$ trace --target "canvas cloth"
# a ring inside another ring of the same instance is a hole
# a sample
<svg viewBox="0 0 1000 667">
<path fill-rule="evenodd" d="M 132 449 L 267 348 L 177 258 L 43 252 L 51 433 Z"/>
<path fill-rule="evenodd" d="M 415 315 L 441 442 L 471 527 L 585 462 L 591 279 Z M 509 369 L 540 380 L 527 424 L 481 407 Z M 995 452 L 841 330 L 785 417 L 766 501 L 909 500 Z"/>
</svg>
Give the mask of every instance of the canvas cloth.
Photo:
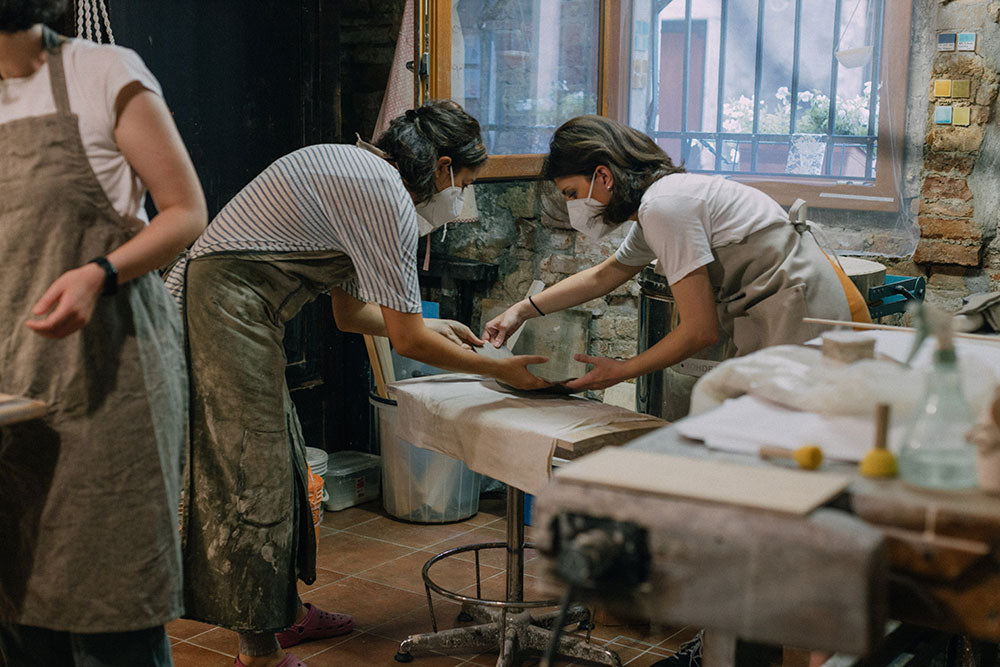
<svg viewBox="0 0 1000 667">
<path fill-rule="evenodd" d="M 826 327 L 802 323 L 804 317 L 850 320 L 851 314 L 845 290 L 855 289 L 852 283 L 843 287 L 831 263 L 823 253 L 812 234 L 800 231 L 792 223 L 782 222 L 754 232 L 741 241 L 713 249 L 714 260 L 707 266 L 711 283 L 719 286 L 717 311 L 721 328 L 734 342 L 738 355 L 744 355 L 771 345 L 802 343 L 820 334 Z"/>
<path fill-rule="evenodd" d="M 649 416 L 580 397 L 508 390 L 494 380 L 477 375 L 447 374 L 401 381 L 391 385 L 397 402 L 396 433 L 403 441 L 462 460 L 473 470 L 532 494 L 541 490 L 551 477 L 551 462 L 558 440 L 597 426 L 649 421 Z"/>
<path fill-rule="evenodd" d="M 158 277 L 148 274 L 122 285 L 116 296 L 100 296 L 89 324 L 61 340 L 46 339 L 24 326 L 34 304 L 59 275 L 123 244 L 142 227 L 118 215 L 94 174 L 82 144 L 76 117 L 70 110 L 58 37 L 48 29 L 45 34 L 55 114 L 19 119 L 0 125 L 0 378 L 0 392 L 44 400 L 50 407 L 47 417 L 4 429 L 0 435 L 0 621 L 76 633 L 127 632 L 163 624 L 182 613 L 177 514 L 187 398 L 178 310 Z"/>
</svg>

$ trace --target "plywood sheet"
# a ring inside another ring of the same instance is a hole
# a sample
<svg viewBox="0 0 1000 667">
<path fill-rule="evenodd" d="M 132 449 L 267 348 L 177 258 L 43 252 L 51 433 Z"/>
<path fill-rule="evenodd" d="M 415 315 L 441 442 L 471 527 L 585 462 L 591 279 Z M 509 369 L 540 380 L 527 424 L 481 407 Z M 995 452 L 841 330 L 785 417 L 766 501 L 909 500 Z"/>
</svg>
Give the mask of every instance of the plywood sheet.
<svg viewBox="0 0 1000 667">
<path fill-rule="evenodd" d="M 43 402 L 21 397 L 0 393 L 0 427 L 44 416 L 48 407 Z"/>
<path fill-rule="evenodd" d="M 849 481 L 846 476 L 793 470 L 776 467 L 747 465 L 689 458 L 622 449 L 604 449 L 557 470 L 556 475 L 560 480 L 586 485 L 627 489 L 654 494 L 741 506 L 804 516 L 845 489 Z"/>
</svg>

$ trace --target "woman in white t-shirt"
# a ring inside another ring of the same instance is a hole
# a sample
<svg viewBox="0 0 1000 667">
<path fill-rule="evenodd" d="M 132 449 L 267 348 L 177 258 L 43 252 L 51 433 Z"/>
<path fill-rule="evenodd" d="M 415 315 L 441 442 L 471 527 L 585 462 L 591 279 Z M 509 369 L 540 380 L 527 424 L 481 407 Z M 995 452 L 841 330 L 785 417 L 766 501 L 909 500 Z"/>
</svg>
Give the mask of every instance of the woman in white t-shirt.
<svg viewBox="0 0 1000 667">
<path fill-rule="evenodd" d="M 171 665 L 170 647 L 163 625 L 182 613 L 181 564 L 177 517 L 187 404 L 182 332 L 177 308 L 156 272 L 197 236 L 207 223 L 204 198 L 192 165 L 154 79 L 135 53 L 121 48 L 62 38 L 42 24 L 66 11 L 66 0 L 0 0 L 0 392 L 43 400 L 49 408 L 46 416 L 0 429 L 0 650 L 9 665 Z M 160 213 L 146 222 L 142 203 L 148 186 Z"/>
<path fill-rule="evenodd" d="M 691 174 L 674 165 L 665 152 L 648 136 L 612 120 L 596 116 L 581 116 L 567 122 L 554 132 L 542 176 L 553 181 L 566 200 L 571 226 L 589 237 L 600 238 L 630 219 L 635 222 L 614 256 L 514 305 L 486 325 L 484 336 L 498 347 L 527 319 L 575 306 L 611 292 L 656 259 L 658 272 L 667 278 L 680 315 L 680 324 L 653 347 L 625 361 L 577 354 L 576 359 L 595 366 L 588 374 L 565 384 L 573 390 L 599 389 L 676 364 L 717 341 L 720 329 L 730 335 L 740 355 L 771 345 L 803 342 L 817 334 L 819 329 L 801 322 L 804 316 L 850 320 L 849 298 L 863 304 L 852 282 L 840 276 L 810 234 L 790 223 L 787 214 L 776 202 L 758 190 L 718 176 Z M 855 317 L 865 319 L 868 312 L 859 308 Z M 718 303 L 712 289 L 718 289 Z"/>
</svg>

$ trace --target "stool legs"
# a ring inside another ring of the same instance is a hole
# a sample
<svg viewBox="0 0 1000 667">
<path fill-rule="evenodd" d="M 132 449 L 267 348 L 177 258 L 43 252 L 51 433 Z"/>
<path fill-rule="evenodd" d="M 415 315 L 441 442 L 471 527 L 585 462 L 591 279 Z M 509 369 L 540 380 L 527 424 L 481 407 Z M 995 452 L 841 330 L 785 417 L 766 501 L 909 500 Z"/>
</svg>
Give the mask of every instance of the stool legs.
<svg viewBox="0 0 1000 667">
<path fill-rule="evenodd" d="M 523 573 L 524 565 L 524 492 L 509 486 L 507 492 L 506 593 L 507 606 L 497 609 L 475 603 L 463 604 L 463 611 L 480 623 L 476 625 L 435 632 L 412 635 L 402 642 L 396 657 L 399 662 L 411 662 L 414 653 L 426 652 L 455 653 L 480 653 L 499 650 L 497 667 L 518 667 L 523 652 L 544 653 L 553 632 L 558 613 L 545 613 L 534 619 L 526 610 L 508 604 L 524 601 Z M 571 636 L 564 636 L 559 639 L 558 654 L 566 657 L 586 660 L 614 667 L 621 667 L 621 661 L 614 652 L 589 643 L 589 631 L 587 641 Z M 590 623 L 590 613 L 586 608 L 575 606 L 567 613 L 565 623 Z M 426 571 L 432 561 L 428 561 L 425 571 L 425 581 L 430 582 Z"/>
</svg>

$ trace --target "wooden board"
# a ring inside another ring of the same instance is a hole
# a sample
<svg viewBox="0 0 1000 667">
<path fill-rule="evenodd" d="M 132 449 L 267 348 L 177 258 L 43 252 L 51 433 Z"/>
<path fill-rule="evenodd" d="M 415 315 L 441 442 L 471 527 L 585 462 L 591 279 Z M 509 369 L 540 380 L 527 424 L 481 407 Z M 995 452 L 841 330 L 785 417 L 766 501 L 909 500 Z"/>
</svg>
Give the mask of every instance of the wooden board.
<svg viewBox="0 0 1000 667">
<path fill-rule="evenodd" d="M 606 446 L 616 446 L 621 445 L 649 432 L 670 425 L 667 421 L 653 417 L 637 421 L 612 424 L 592 427 L 575 432 L 571 435 L 561 437 L 556 439 L 556 455 L 562 458 L 574 459 L 590 453 Z"/>
<path fill-rule="evenodd" d="M 47 411 L 47 406 L 43 402 L 5 394 L 0 394 L 0 426 L 5 426 L 32 419 L 43 417 Z"/>
<path fill-rule="evenodd" d="M 624 449 L 604 449 L 557 470 L 556 475 L 560 480 L 580 484 L 626 489 L 665 496 L 671 496 L 800 515 L 807 514 L 844 490 L 850 481 L 847 476 L 702 460 Z"/>
</svg>

